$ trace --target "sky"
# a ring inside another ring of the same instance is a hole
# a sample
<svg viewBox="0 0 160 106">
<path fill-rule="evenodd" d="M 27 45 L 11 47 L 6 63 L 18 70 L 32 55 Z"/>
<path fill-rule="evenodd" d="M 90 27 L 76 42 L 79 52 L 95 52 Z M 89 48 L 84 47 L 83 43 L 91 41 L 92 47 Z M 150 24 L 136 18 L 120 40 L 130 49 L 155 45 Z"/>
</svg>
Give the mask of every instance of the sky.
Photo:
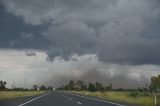
<svg viewBox="0 0 160 106">
<path fill-rule="evenodd" d="M 0 0 L 0 80 L 5 80 L 8 82 L 7 86 L 10 87 L 15 86 L 20 87 L 24 87 L 24 81 L 27 87 L 31 87 L 35 84 L 40 85 L 53 86 L 57 87 L 66 83 L 70 80 L 84 80 L 87 82 L 92 82 L 99 81 L 106 85 L 112 83 L 115 88 L 123 87 L 124 88 L 132 88 L 141 87 L 149 83 L 151 76 L 160 74 L 160 47 L 159 49 L 160 41 L 160 0 L 83 0 Z"/>
</svg>

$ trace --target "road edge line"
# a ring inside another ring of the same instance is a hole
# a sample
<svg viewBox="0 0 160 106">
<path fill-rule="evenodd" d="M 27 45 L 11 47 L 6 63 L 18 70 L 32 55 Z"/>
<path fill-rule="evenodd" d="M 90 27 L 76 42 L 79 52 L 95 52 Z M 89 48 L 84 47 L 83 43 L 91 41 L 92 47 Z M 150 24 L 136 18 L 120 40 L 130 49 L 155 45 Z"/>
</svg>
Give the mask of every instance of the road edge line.
<svg viewBox="0 0 160 106">
<path fill-rule="evenodd" d="M 43 95 L 37 97 L 30 100 L 19 105 L 17 106 L 23 106 L 31 102 L 41 98 L 44 96 L 48 95 L 47 94 L 43 94 Z"/>
</svg>

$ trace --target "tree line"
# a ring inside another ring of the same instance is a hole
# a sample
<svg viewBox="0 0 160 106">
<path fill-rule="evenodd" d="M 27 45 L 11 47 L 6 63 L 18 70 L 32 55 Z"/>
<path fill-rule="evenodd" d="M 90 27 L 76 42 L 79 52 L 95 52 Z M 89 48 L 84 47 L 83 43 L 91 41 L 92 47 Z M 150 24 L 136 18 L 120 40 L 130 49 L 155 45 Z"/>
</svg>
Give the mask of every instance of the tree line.
<svg viewBox="0 0 160 106">
<path fill-rule="evenodd" d="M 53 90 L 53 87 L 51 86 L 46 87 L 45 85 L 37 86 L 38 85 L 33 85 L 33 90 Z"/>
<path fill-rule="evenodd" d="M 99 91 L 112 90 L 112 84 L 109 85 L 105 87 L 103 84 L 97 81 L 94 83 L 89 82 L 87 85 L 84 81 L 80 80 L 76 81 L 70 80 L 68 84 L 64 85 L 58 89 L 63 90 L 71 90 L 71 91 L 75 90 L 82 91 L 82 90 L 86 91 L 87 90 L 92 92 Z"/>
<path fill-rule="evenodd" d="M 81 80 L 75 81 L 71 80 L 68 82 L 69 83 L 58 88 L 60 90 L 69 90 L 73 91 L 74 90 L 83 91 L 81 90 L 85 91 L 89 91 L 93 92 L 98 91 L 108 91 L 113 90 L 124 91 L 128 90 L 129 91 L 136 90 L 134 89 L 125 89 L 121 88 L 117 89 L 113 89 L 112 84 L 107 85 L 109 86 L 105 86 L 100 82 L 96 81 L 95 83 L 90 83 L 92 82 L 87 83 Z M 150 84 L 148 85 L 146 85 L 143 87 L 135 89 L 139 91 L 152 92 L 160 92 L 160 75 L 156 75 L 158 76 L 152 76 L 150 80 Z M 51 86 L 47 87 L 43 85 L 42 85 L 38 87 L 37 85 L 33 85 L 33 88 L 30 90 L 53 90 L 53 87 Z M 7 82 L 5 81 L 0 80 L 0 90 L 6 90 L 9 88 L 6 88 Z M 28 90 L 30 89 L 22 88 L 14 88 L 12 89 L 9 90 Z"/>
<path fill-rule="evenodd" d="M 138 87 L 137 89 L 125 89 L 123 88 L 113 89 L 112 84 L 107 85 L 109 86 L 105 86 L 101 83 L 96 81 L 97 82 L 93 83 L 89 82 L 87 85 L 84 81 L 79 80 L 77 81 L 70 80 L 68 84 L 64 85 L 58 89 L 63 90 L 70 90 L 72 91 L 77 90 L 81 91 L 81 90 L 94 92 L 97 91 L 109 91 L 113 90 L 118 91 L 133 91 L 148 92 L 160 92 L 160 75 L 156 75 L 158 76 L 152 76 L 150 80 L 150 84 L 148 86 L 146 83 L 146 85 L 142 87 Z"/>
</svg>

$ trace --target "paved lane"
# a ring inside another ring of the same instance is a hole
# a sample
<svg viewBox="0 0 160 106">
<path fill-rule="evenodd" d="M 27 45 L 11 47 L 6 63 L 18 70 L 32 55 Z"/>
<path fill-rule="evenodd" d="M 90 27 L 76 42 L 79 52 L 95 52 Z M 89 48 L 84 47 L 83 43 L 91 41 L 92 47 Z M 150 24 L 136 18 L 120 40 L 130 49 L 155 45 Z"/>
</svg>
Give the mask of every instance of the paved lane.
<svg viewBox="0 0 160 106">
<path fill-rule="evenodd" d="M 81 96 L 73 94 L 61 92 L 52 92 L 52 93 L 41 95 L 42 96 L 30 97 L 18 98 L 10 100 L 0 101 L 0 106 L 124 106 L 124 105 L 102 100 L 95 98 L 83 96 Z M 130 105 L 125 105 L 126 106 L 132 106 Z"/>
<path fill-rule="evenodd" d="M 0 100 L 0 106 L 18 106 L 18 105 L 30 100 L 40 96 L 39 94 L 38 96 L 24 97 L 11 99 L 4 100 Z"/>
<path fill-rule="evenodd" d="M 85 106 L 126 106 L 121 104 L 120 104 L 108 101 L 103 100 L 96 98 L 83 96 L 77 95 L 70 93 L 63 93 L 66 95 L 77 100 L 77 101 L 81 101 Z"/>
</svg>

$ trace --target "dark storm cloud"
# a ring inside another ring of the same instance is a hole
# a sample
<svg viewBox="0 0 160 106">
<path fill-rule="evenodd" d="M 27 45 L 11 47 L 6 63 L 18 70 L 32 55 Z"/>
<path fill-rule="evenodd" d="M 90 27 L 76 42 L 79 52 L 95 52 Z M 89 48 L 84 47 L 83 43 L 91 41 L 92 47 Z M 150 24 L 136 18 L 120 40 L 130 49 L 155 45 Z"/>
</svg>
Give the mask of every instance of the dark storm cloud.
<svg viewBox="0 0 160 106">
<path fill-rule="evenodd" d="M 0 48 L 8 48 L 27 49 L 25 48 L 34 49 L 45 49 L 47 45 L 48 46 L 50 45 L 49 40 L 44 37 L 40 35 L 41 31 L 45 30 L 46 28 L 47 30 L 46 25 L 34 26 L 25 24 L 23 21 L 24 20 L 20 17 L 17 17 L 7 11 L 4 6 L 0 6 Z M 28 38 L 32 36 L 32 39 L 30 39 Z"/>
<path fill-rule="evenodd" d="M 159 35 L 160 33 L 158 29 L 160 21 L 159 22 L 160 12 L 160 4 L 158 0 L 94 0 L 82 0 L 84 1 L 76 0 L 37 0 L 39 1 L 31 0 L 2 0 L 3 4 L 8 12 L 14 14 L 16 18 L 15 19 L 21 18 L 27 24 L 20 25 L 21 27 L 28 25 L 33 29 L 33 28 L 46 25 L 48 29 L 43 30 L 37 34 L 34 30 L 30 30 L 30 32 L 22 31 L 21 30 L 20 34 L 24 33 L 33 34 L 37 39 L 40 38 L 44 41 L 43 43 L 39 42 L 35 42 L 35 47 L 40 48 L 41 46 L 49 48 L 48 53 L 51 59 L 57 56 L 60 56 L 64 58 L 68 58 L 74 54 L 87 54 L 92 53 L 98 56 L 99 60 L 107 63 L 130 64 L 136 65 L 145 64 L 160 64 L 160 55 L 159 57 L 160 49 L 158 46 L 160 45 L 160 39 Z M 11 45 L 17 45 L 21 43 L 16 40 L 11 43 Z M 49 45 L 44 44 L 49 41 L 53 44 Z M 13 20 L 13 18 L 11 22 L 2 21 L 6 23 L 11 23 Z M 8 25 L 3 23 L 3 27 Z M 31 47 L 33 43 L 29 43 L 32 44 L 28 47 Z M 9 17 L 6 17 L 5 20 Z M 9 39 L 10 37 L 6 38 Z"/>
<path fill-rule="evenodd" d="M 72 55 L 76 53 L 79 54 L 92 53 L 94 51 L 96 39 L 95 30 L 92 28 L 90 28 L 85 24 L 77 22 L 67 22 L 62 25 L 52 26 L 44 33 L 42 34 L 51 40 L 54 44 L 51 48 L 50 52 L 48 53 L 51 59 L 57 56 L 60 56 L 65 59 L 69 58 Z"/>
</svg>

